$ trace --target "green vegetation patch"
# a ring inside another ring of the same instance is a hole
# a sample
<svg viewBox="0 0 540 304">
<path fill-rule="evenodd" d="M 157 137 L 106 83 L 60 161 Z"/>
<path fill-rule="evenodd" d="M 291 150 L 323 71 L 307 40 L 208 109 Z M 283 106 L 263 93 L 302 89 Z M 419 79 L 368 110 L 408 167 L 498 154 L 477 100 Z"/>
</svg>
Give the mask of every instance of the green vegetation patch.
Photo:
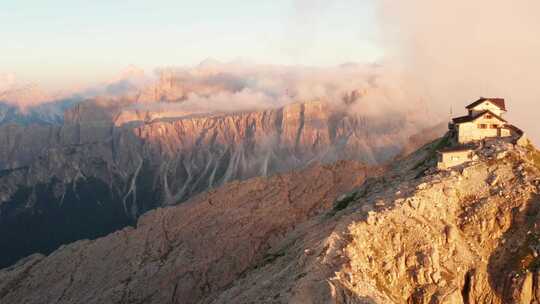
<svg viewBox="0 0 540 304">
<path fill-rule="evenodd" d="M 434 153 L 438 151 L 439 150 L 449 147 L 451 143 L 449 135 L 446 135 L 440 139 L 433 147 L 431 152 Z"/>
</svg>

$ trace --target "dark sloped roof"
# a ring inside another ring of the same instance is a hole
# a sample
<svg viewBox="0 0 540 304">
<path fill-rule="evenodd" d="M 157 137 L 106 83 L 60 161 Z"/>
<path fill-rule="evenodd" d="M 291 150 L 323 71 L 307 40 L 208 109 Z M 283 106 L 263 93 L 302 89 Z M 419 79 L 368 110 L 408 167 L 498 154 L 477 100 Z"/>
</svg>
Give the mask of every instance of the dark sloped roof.
<svg viewBox="0 0 540 304">
<path fill-rule="evenodd" d="M 454 118 L 451 120 L 455 123 L 463 123 L 472 121 L 476 118 L 475 117 L 467 115 L 468 116 L 463 116 Z"/>
<path fill-rule="evenodd" d="M 475 150 L 478 146 L 475 144 L 464 144 L 466 145 L 462 145 L 451 147 L 446 148 L 438 151 L 439 153 L 443 153 L 462 152 L 471 150 Z"/>
<path fill-rule="evenodd" d="M 457 124 L 475 121 L 477 119 L 489 113 L 490 114 L 494 117 L 504 122 L 508 122 L 505 119 L 497 115 L 491 111 L 489 110 L 485 110 L 476 115 L 472 116 L 473 115 L 458 117 L 453 119 L 453 122 Z"/>
<path fill-rule="evenodd" d="M 524 131 L 517 127 L 513 125 L 512 125 L 509 124 L 504 127 L 511 130 L 513 130 L 515 132 L 519 135 L 523 135 L 524 133 Z"/>
<path fill-rule="evenodd" d="M 487 98 L 481 97 L 480 99 L 469 105 L 465 108 L 469 109 L 473 108 L 486 101 L 488 101 L 500 108 L 501 110 L 506 111 L 506 107 L 505 100 L 504 98 Z"/>
</svg>

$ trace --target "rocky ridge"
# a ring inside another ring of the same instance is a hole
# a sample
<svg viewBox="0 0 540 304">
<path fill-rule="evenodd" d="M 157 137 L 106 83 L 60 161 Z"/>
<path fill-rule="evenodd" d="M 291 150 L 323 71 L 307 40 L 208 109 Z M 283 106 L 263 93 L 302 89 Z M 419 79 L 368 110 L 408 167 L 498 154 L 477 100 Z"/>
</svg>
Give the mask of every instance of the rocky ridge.
<svg viewBox="0 0 540 304">
<path fill-rule="evenodd" d="M 339 197 L 332 208 L 302 215 L 285 225 L 289 228 L 265 228 L 268 222 L 285 224 L 293 213 L 287 206 L 292 202 L 307 204 L 306 197 L 296 201 L 294 195 L 276 196 L 267 210 L 264 199 L 249 209 L 252 195 L 268 197 L 269 193 L 262 191 L 251 192 L 250 187 L 230 185 L 189 204 L 156 211 L 142 218 L 135 229 L 127 229 L 96 241 L 83 241 L 62 248 L 48 257 L 34 256 L 0 272 L 0 300 L 36 303 L 45 299 L 59 303 L 87 302 L 130 303 L 467 303 L 537 303 L 540 299 L 539 266 L 540 224 L 540 152 L 531 147 L 514 146 L 497 141 L 479 151 L 478 160 L 447 171 L 435 171 L 434 152 L 440 142 L 434 142 L 391 166 L 383 176 L 367 180 L 362 186 Z M 318 184 L 319 178 L 309 179 L 313 172 L 291 180 L 314 184 L 312 189 L 323 188 L 326 183 Z M 228 187 L 235 189 L 226 200 L 220 192 Z M 175 217 L 189 214 L 189 222 Z M 44 280 L 52 275 L 62 276 L 55 280 Z M 244 201 L 241 205 L 223 202 Z M 143 237 L 147 231 L 152 231 L 151 237 Z M 259 243 L 261 239 L 269 241 L 263 246 Z"/>
<path fill-rule="evenodd" d="M 432 170 L 433 162 L 426 162 L 433 150 L 433 146 L 399 163 L 382 178 L 368 183 L 338 203 L 344 210 L 329 218 L 320 219 L 308 230 L 300 231 L 279 249 L 286 252 L 281 259 L 264 269 L 255 271 L 224 292 L 214 303 L 248 303 L 254 300 L 267 303 L 523 303 L 538 303 L 540 287 L 538 281 L 538 243 L 540 216 L 540 200 L 538 196 L 540 181 L 540 153 L 532 148 L 512 147 L 502 142 L 479 151 L 479 160 L 448 171 Z M 283 275 L 282 269 L 288 269 L 287 275 Z"/>
<path fill-rule="evenodd" d="M 126 228 L 111 235 L 94 241 L 80 241 L 63 247 L 49 256 L 34 255 L 0 272 L 0 302 L 4 303 L 141 303 L 195 303 L 224 288 L 257 264 L 276 259 L 266 254 L 268 250 L 305 221 L 332 208 L 333 203 L 340 193 L 349 191 L 363 182 L 366 177 L 379 174 L 379 170 L 373 171 L 357 163 L 344 161 L 334 165 L 324 166 L 314 165 L 301 172 L 288 173 L 268 178 L 257 178 L 242 182 L 229 183 L 221 188 L 201 195 L 179 206 L 159 209 L 150 212 L 139 219 L 136 228 Z M 31 291 L 24 287 L 35 284 Z"/>
<path fill-rule="evenodd" d="M 320 102 L 293 104 L 282 108 L 260 111 L 149 120 L 117 124 L 118 112 L 102 101 L 79 103 L 66 111 L 62 125 L 8 124 L 0 125 L 0 247 L 11 249 L 1 256 L 0 266 L 7 266 L 22 257 L 36 252 L 49 253 L 60 245 L 81 239 L 99 237 L 133 223 L 142 214 L 157 207 L 173 205 L 186 200 L 196 194 L 232 181 L 273 174 L 303 167 L 314 162 L 330 163 L 343 159 L 357 160 L 367 164 L 376 165 L 391 159 L 401 151 L 416 128 L 418 122 L 415 117 L 393 115 L 392 121 L 343 112 Z M 24 227 L 35 227 L 31 232 Z"/>
</svg>

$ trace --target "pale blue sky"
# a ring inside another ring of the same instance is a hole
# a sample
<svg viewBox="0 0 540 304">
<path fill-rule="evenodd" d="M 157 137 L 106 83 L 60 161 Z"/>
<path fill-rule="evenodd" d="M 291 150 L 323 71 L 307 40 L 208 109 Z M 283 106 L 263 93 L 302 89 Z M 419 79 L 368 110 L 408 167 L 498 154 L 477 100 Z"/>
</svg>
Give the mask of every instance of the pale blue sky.
<svg viewBox="0 0 540 304">
<path fill-rule="evenodd" d="M 345 62 L 374 62 L 383 52 L 376 44 L 377 30 L 374 10 L 371 0 L 276 0 L 268 1 L 246 0 L 175 0 L 1 0 L 0 8 L 0 73 L 12 72 L 22 79 L 37 82 L 52 87 L 94 82 L 111 77 L 132 64 L 150 71 L 155 67 L 173 65 L 193 65 L 207 58 L 229 61 L 241 58 L 260 63 L 313 65 L 335 65 Z"/>
</svg>

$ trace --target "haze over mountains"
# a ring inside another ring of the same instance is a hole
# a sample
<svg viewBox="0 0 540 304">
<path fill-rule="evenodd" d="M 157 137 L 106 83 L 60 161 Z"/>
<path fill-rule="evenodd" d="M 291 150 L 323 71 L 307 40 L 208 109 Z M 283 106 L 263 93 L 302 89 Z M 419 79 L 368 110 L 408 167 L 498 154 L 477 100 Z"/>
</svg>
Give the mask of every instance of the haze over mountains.
<svg viewBox="0 0 540 304">
<path fill-rule="evenodd" d="M 535 96 L 526 92 L 535 91 L 524 87 L 525 83 L 520 84 L 523 89 L 519 89 L 509 80 L 504 83 L 497 77 L 485 78 L 486 85 L 478 85 L 473 88 L 450 79 L 446 83 L 456 85 L 456 89 L 446 93 L 444 88 L 435 89 L 439 84 L 429 85 L 423 80 L 424 74 L 410 73 L 408 69 L 392 67 L 390 62 L 383 65 L 345 64 L 338 67 L 321 68 L 293 66 L 260 65 L 239 61 L 224 63 L 209 59 L 194 67 L 160 68 L 149 74 L 133 65 L 112 79 L 96 85 L 53 93 L 42 89 L 36 84 L 19 83 L 13 76 L 3 75 L 4 84 L 0 91 L 0 123 L 14 121 L 24 122 L 25 117 L 35 116 L 31 121 L 60 122 L 63 118 L 63 111 L 69 106 L 87 99 L 114 100 L 116 109 L 122 116 L 118 121 L 122 123 L 134 119 L 144 113 L 152 113 L 153 117 L 177 117 L 196 114 L 225 113 L 275 108 L 296 102 L 321 100 L 339 107 L 345 97 L 362 100 L 351 109 L 367 114 L 376 115 L 391 111 L 412 111 L 416 103 L 421 103 L 421 111 L 428 111 L 426 119 L 447 120 L 450 111 L 461 107 L 476 94 L 485 93 L 489 96 L 505 96 L 513 106 L 512 120 L 530 130 L 532 140 L 536 142 L 540 137 L 535 128 L 531 128 L 529 107 L 536 102 Z M 473 71 L 465 70 L 464 74 L 470 75 Z M 448 74 L 444 77 L 455 77 Z M 433 69 L 438 65 L 432 64 Z"/>
<path fill-rule="evenodd" d="M 418 88 L 422 95 L 428 96 L 432 106 L 441 110 L 444 115 L 449 113 L 451 106 L 454 110 L 461 109 L 472 96 L 480 96 L 489 97 L 498 96 L 506 98 L 512 106 L 511 119 L 528 131 L 533 141 L 540 145 L 540 131 L 536 123 L 537 108 L 540 103 L 540 89 L 536 75 L 540 67 L 540 19 L 538 15 L 540 2 L 532 0 L 519 0 L 511 3 L 503 0 L 480 0 L 476 1 L 460 0 L 442 3 L 426 0 L 417 0 L 402 2 L 383 0 L 377 2 L 382 36 L 380 40 L 386 50 L 385 64 L 394 67 L 400 66 L 409 80 L 409 84 Z M 484 21 L 483 16 L 491 21 Z"/>
<path fill-rule="evenodd" d="M 419 98 L 409 93 L 407 86 L 399 87 L 400 75 L 394 75 L 385 68 L 374 65 L 348 64 L 337 67 L 324 68 L 292 66 L 260 65 L 241 62 L 222 63 L 210 58 L 193 67 L 165 68 L 155 70 L 154 75 L 148 75 L 136 67 L 130 67 L 116 78 L 100 84 L 80 89 L 73 89 L 69 92 L 47 93 L 34 84 L 19 83 L 12 79 L 11 84 L 0 88 L 1 100 L 6 103 L 24 108 L 69 98 L 113 98 L 132 103 L 182 102 L 182 108 L 189 112 L 205 111 L 209 112 L 263 109 L 282 106 L 289 103 L 301 101 L 325 100 L 339 104 L 347 93 L 355 91 L 362 92 L 366 100 L 371 99 L 369 103 L 365 103 L 363 111 L 380 109 L 391 106 L 396 107 L 398 98 L 408 97 Z"/>
<path fill-rule="evenodd" d="M 540 304 L 540 152 L 532 143 L 540 143 L 537 119 L 540 102 L 540 4 L 539 0 L 411 1 L 369 0 L 199 1 L 141 0 L 128 1 L 0 0 L 2 55 L 0 69 L 0 304 L 148 303 L 389 304 Z"/>
<path fill-rule="evenodd" d="M 51 102 L 27 102 L 24 107 L 5 102 L 0 122 L 0 244 L 9 250 L 2 255 L 1 265 L 6 266 L 27 255 L 37 252 L 48 253 L 63 244 L 81 239 L 102 236 L 135 222 L 140 215 L 154 208 L 178 204 L 197 194 L 232 181 L 300 169 L 312 163 L 330 163 L 340 160 L 356 160 L 368 165 L 380 165 L 423 142 L 438 135 L 444 124 L 415 140 L 411 137 L 438 123 L 422 100 L 409 100 L 397 108 L 393 101 L 404 97 L 403 91 L 387 86 L 388 81 L 376 66 L 347 65 L 335 68 L 299 68 L 234 64 L 206 61 L 195 68 L 163 69 L 155 79 L 149 79 L 136 69 L 131 69 L 125 76 L 100 87 Z"/>
</svg>

